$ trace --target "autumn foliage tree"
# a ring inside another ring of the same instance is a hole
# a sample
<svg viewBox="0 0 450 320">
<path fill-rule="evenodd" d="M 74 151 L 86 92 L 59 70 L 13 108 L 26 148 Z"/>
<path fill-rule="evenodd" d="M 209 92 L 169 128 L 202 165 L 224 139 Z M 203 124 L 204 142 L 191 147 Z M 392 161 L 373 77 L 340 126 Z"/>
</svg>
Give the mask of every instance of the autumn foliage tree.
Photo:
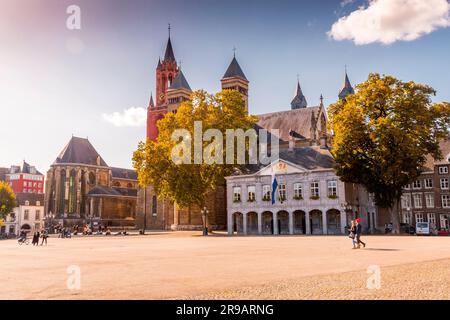
<svg viewBox="0 0 450 320">
<path fill-rule="evenodd" d="M 4 219 L 8 214 L 12 212 L 14 207 L 16 207 L 16 197 L 12 189 L 8 183 L 3 181 L 0 181 L 0 220 Z"/>
<path fill-rule="evenodd" d="M 201 121 L 202 125 L 202 134 L 209 129 L 218 129 L 226 140 L 225 129 L 251 129 L 257 119 L 248 115 L 245 109 L 245 105 L 241 94 L 234 90 L 224 90 L 212 96 L 203 90 L 192 93 L 190 100 L 184 101 L 175 113 L 167 113 L 163 119 L 159 120 L 157 124 L 159 133 L 156 141 L 141 142 L 133 155 L 133 165 L 137 172 L 140 185 L 147 186 L 151 185 L 157 195 L 173 201 L 182 207 L 188 207 L 192 205 L 203 207 L 208 193 L 225 183 L 224 177 L 232 173 L 236 166 L 231 164 L 209 163 L 195 163 L 193 150 L 188 156 L 190 163 L 176 164 L 172 159 L 172 151 L 179 141 L 172 139 L 172 135 L 176 129 L 185 129 L 192 139 L 194 135 L 194 122 Z M 202 149 L 208 148 L 212 141 L 201 141 Z M 226 151 L 223 147 L 223 160 L 226 156 Z M 218 152 L 218 149 L 211 152 Z"/>
<path fill-rule="evenodd" d="M 330 124 L 334 134 L 332 151 L 335 157 L 337 173 L 343 181 L 361 184 L 370 192 L 374 194 L 375 202 L 379 207 L 388 209 L 396 232 L 399 233 L 399 223 L 398 204 L 402 194 L 403 187 L 417 179 L 423 170 L 428 154 L 435 159 L 442 158 L 439 146 L 439 140 L 447 137 L 450 123 L 450 103 L 432 103 L 431 97 L 435 94 L 434 88 L 413 82 L 403 82 L 391 76 L 381 76 L 377 74 L 370 74 L 367 81 L 357 86 L 357 92 L 334 104 L 329 107 Z"/>
</svg>

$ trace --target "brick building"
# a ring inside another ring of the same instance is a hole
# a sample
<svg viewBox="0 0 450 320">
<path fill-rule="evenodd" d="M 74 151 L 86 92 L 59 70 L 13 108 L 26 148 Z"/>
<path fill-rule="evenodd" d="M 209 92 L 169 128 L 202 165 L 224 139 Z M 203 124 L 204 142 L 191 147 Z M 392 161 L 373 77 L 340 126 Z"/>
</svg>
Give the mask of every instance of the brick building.
<svg viewBox="0 0 450 320">
<path fill-rule="evenodd" d="M 5 175 L 5 179 L 10 185 L 15 193 L 35 193 L 44 194 L 44 175 L 38 171 L 35 167 L 28 164 L 27 162 L 23 161 L 22 167 L 14 165 L 9 170 Z"/>
<path fill-rule="evenodd" d="M 449 230 L 450 212 L 450 139 L 440 141 L 440 147 L 443 158 L 442 160 L 435 160 L 429 155 L 423 172 L 419 178 L 411 184 L 404 188 L 401 203 L 401 222 L 415 226 L 417 222 L 429 222 L 432 228 L 439 230 Z"/>
</svg>

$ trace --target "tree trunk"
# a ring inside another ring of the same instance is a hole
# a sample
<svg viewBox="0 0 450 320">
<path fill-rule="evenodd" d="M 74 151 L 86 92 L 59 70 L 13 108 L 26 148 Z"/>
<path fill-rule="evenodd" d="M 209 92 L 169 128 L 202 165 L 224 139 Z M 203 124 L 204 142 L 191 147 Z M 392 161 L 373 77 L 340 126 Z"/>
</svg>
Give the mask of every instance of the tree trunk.
<svg viewBox="0 0 450 320">
<path fill-rule="evenodd" d="M 395 234 L 400 234 L 400 229 L 399 212 L 398 210 L 399 206 L 399 202 L 398 200 L 394 202 L 393 206 L 389 208 L 389 212 L 392 224 L 393 224 L 393 228 L 392 232 Z"/>
</svg>

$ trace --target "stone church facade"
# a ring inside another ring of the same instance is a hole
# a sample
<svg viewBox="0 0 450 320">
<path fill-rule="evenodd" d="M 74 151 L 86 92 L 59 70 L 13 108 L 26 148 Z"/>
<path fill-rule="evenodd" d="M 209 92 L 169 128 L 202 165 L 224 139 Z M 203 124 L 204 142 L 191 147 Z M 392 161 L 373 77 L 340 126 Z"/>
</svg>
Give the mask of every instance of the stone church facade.
<svg viewBox="0 0 450 320">
<path fill-rule="evenodd" d="M 109 167 L 87 138 L 72 137 L 69 142 L 51 166 L 46 176 L 45 211 L 45 215 L 53 218 L 53 224 L 59 223 L 66 226 L 89 224 L 94 227 L 98 225 L 121 228 L 135 228 L 137 192 L 138 185 L 136 171 L 127 169 Z"/>
</svg>

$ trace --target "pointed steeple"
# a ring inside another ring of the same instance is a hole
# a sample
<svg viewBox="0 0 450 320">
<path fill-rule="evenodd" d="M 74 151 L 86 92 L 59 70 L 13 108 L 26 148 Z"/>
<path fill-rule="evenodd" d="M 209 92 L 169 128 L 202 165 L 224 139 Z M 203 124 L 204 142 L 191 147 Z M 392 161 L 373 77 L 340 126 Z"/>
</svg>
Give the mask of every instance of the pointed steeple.
<svg viewBox="0 0 450 320">
<path fill-rule="evenodd" d="M 345 99 L 348 95 L 353 94 L 355 93 L 354 89 L 352 86 L 348 77 L 347 71 L 345 68 L 345 77 L 343 86 L 341 90 L 340 91 L 338 96 L 340 100 Z"/>
<path fill-rule="evenodd" d="M 149 108 L 154 108 L 154 104 L 152 92 L 151 95 L 149 104 Z"/>
<path fill-rule="evenodd" d="M 157 69 L 161 68 L 162 66 L 160 57 L 158 60 Z"/>
<path fill-rule="evenodd" d="M 227 78 L 231 78 L 236 77 L 240 78 L 246 81 L 248 81 L 239 64 L 237 61 L 235 56 L 233 56 L 233 58 L 230 64 L 223 77 L 223 79 Z"/>
<path fill-rule="evenodd" d="M 305 97 L 300 86 L 299 80 L 298 79 L 297 84 L 296 94 L 295 96 L 291 102 L 291 109 L 295 109 L 306 108 L 307 106 L 307 102 Z"/>
<path fill-rule="evenodd" d="M 190 91 L 192 91 L 183 73 L 180 69 L 177 75 L 173 81 L 169 89 L 169 90 L 182 89 L 186 89 Z"/>
<path fill-rule="evenodd" d="M 176 61 L 173 50 L 171 42 L 170 33 L 171 28 L 170 23 L 168 27 L 169 35 L 168 40 L 165 53 L 164 60 L 165 61 Z"/>
</svg>

